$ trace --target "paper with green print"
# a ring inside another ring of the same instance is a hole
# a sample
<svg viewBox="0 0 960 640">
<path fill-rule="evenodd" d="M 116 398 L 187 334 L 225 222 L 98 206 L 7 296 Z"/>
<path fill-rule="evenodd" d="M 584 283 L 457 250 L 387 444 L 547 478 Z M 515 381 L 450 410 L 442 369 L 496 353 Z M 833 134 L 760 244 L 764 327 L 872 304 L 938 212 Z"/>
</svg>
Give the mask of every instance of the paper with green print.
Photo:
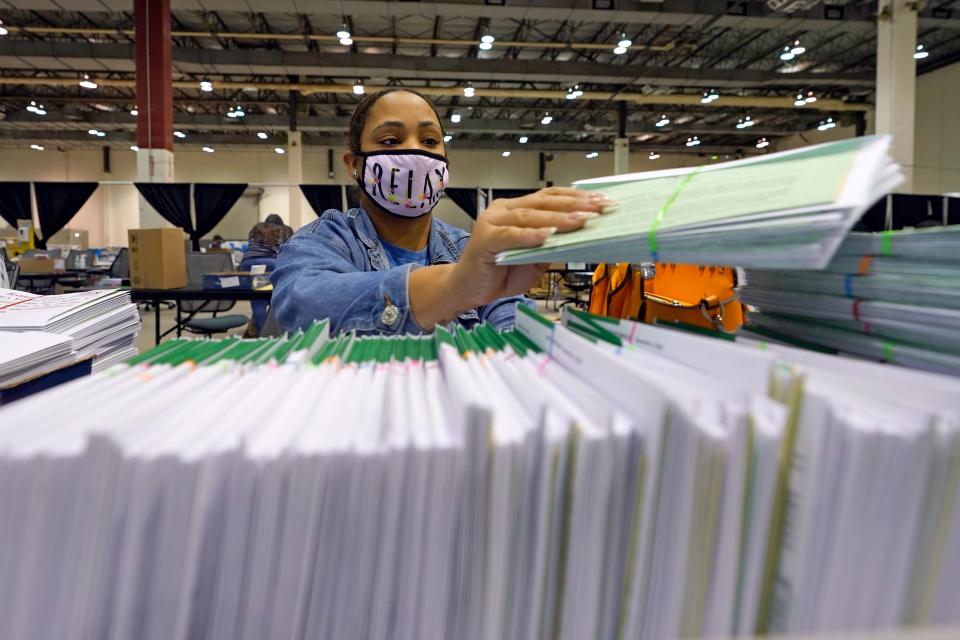
<svg viewBox="0 0 960 640">
<path fill-rule="evenodd" d="M 542 247 L 504 252 L 498 259 L 501 264 L 565 261 L 647 261 L 659 259 L 680 262 L 714 263 L 729 262 L 743 266 L 778 265 L 782 268 L 797 268 L 826 263 L 847 231 L 867 207 L 899 181 L 899 172 L 887 156 L 888 136 L 855 139 L 761 157 L 701 167 L 586 180 L 575 183 L 578 188 L 603 193 L 618 203 L 618 208 L 592 220 L 581 230 L 550 237 Z"/>
</svg>

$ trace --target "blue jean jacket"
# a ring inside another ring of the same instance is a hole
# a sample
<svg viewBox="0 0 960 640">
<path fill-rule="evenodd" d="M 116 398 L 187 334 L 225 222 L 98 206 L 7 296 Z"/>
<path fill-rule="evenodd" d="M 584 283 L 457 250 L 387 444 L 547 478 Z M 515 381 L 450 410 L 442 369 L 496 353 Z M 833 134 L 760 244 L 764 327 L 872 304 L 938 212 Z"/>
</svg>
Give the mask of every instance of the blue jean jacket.
<svg viewBox="0 0 960 640">
<path fill-rule="evenodd" d="M 428 334 L 415 321 L 409 305 L 408 280 L 411 270 L 421 266 L 408 264 L 392 268 L 371 220 L 361 207 L 346 211 L 328 210 L 317 220 L 300 229 L 281 249 L 271 279 L 274 289 L 271 303 L 276 321 L 287 330 L 303 329 L 313 320 L 330 318 L 332 332 L 356 331 L 360 334 Z M 433 218 L 428 243 L 428 260 L 430 265 L 457 262 L 469 238 L 469 233 Z M 496 300 L 479 308 L 461 313 L 451 327 L 459 325 L 469 329 L 484 321 L 497 329 L 511 328 L 514 323 L 516 302 L 527 300 L 521 296 Z"/>
</svg>

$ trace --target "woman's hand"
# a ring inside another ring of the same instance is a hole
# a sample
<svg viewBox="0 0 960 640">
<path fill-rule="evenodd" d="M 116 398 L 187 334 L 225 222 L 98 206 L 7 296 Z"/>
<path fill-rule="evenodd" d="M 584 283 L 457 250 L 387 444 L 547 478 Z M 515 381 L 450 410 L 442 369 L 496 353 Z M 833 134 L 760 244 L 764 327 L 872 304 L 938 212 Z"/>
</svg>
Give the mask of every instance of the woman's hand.
<svg viewBox="0 0 960 640">
<path fill-rule="evenodd" d="M 477 307 L 499 298 L 523 293 L 540 280 L 546 265 L 498 266 L 495 261 L 500 252 L 511 249 L 537 247 L 552 235 L 580 229 L 590 219 L 600 214 L 604 208 L 615 204 L 604 195 L 568 188 L 550 187 L 519 198 L 495 200 L 478 218 L 461 259 L 450 272 L 450 290 L 462 310 Z"/>
</svg>

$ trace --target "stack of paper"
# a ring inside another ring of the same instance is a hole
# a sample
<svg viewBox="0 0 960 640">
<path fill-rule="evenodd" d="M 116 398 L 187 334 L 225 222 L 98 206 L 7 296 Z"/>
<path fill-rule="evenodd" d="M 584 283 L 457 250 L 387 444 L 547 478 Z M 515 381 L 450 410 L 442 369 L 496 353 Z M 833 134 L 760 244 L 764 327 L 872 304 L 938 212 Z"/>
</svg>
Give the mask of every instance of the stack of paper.
<svg viewBox="0 0 960 640">
<path fill-rule="evenodd" d="M 57 369 L 72 363 L 77 359 L 73 351 L 73 340 L 68 336 L 39 332 L 32 332 L 23 334 L 0 332 L 0 388 L 15 384 Z"/>
<path fill-rule="evenodd" d="M 622 175 L 577 182 L 574 186 L 608 195 L 619 207 L 590 221 L 582 230 L 553 236 L 540 248 L 508 251 L 497 258 L 501 264 L 574 261 L 599 262 L 658 262 L 735 265 L 744 267 L 798 269 L 824 268 L 851 227 L 872 204 L 899 184 L 903 177 L 888 154 L 890 139 L 887 135 L 854 139 L 701 167 Z"/>
<path fill-rule="evenodd" d="M 140 318 L 135 304 L 131 304 L 129 290 L 97 290 L 46 296 L 0 288 L 0 331 L 57 333 L 72 338 L 76 360 L 96 356 L 92 367 L 97 370 L 136 355 L 135 339 L 140 330 Z"/>
<path fill-rule="evenodd" d="M 845 240 L 837 255 L 823 271 L 746 270 L 744 285 L 738 289 L 741 301 L 758 309 L 747 315 L 748 331 L 759 332 L 771 338 L 804 343 L 829 349 L 942 373 L 960 374 L 960 230 L 959 226 L 869 234 L 853 233 Z"/>
<path fill-rule="evenodd" d="M 960 380 L 809 353 L 758 342 L 733 343 L 656 327 L 572 313 L 558 326 L 523 308 L 515 332 L 497 333 L 487 328 L 419 338 L 329 338 L 324 324 L 281 340 L 171 341 L 129 362 L 0 409 L 0 488 L 1 521 L 18 524 L 0 528 L 0 593 L 6 602 L 0 637 L 271 638 L 313 637 L 418 638 L 621 638 L 724 637 L 766 631 L 823 631 L 959 621 L 960 541 Z"/>
</svg>

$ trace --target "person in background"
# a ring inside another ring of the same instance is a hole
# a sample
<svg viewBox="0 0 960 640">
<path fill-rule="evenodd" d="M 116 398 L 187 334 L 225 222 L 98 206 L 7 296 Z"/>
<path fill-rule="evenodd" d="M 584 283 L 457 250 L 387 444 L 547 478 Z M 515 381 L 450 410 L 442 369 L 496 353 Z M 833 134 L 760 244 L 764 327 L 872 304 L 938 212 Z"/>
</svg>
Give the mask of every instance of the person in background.
<svg viewBox="0 0 960 640">
<path fill-rule="evenodd" d="M 223 248 L 223 244 L 225 240 L 222 235 L 217 234 L 212 237 L 210 244 L 210 249 L 219 249 Z"/>
<path fill-rule="evenodd" d="M 267 274 L 275 269 L 278 254 L 282 245 L 288 241 L 293 235 L 293 229 L 286 225 L 281 217 L 277 214 L 269 214 L 264 222 L 258 223 L 250 230 L 248 237 L 248 247 L 240 264 L 240 271 L 247 272 L 255 265 L 265 265 Z M 251 308 L 253 319 L 253 328 L 258 336 L 267 313 L 268 302 L 263 301 L 251 301 Z"/>
<path fill-rule="evenodd" d="M 496 254 L 507 249 L 541 246 L 550 235 L 576 230 L 613 203 L 602 195 L 554 186 L 520 198 L 497 200 L 478 216 L 472 234 L 438 220 L 432 212 L 449 181 L 449 167 L 441 119 L 432 105 L 423 95 L 407 89 L 389 89 L 366 96 L 356 107 L 349 126 L 348 148 L 342 160 L 360 190 L 359 207 L 343 212 L 331 209 L 303 228 L 283 247 L 272 276 L 274 316 L 287 331 L 303 328 L 315 320 L 330 318 L 332 332 L 355 331 L 366 334 L 417 334 L 432 331 L 437 325 L 473 327 L 484 321 L 497 330 L 514 326 L 517 303 L 529 303 L 520 295 L 541 278 L 545 265 L 498 266 Z M 468 174 L 467 183 L 477 183 Z"/>
</svg>

